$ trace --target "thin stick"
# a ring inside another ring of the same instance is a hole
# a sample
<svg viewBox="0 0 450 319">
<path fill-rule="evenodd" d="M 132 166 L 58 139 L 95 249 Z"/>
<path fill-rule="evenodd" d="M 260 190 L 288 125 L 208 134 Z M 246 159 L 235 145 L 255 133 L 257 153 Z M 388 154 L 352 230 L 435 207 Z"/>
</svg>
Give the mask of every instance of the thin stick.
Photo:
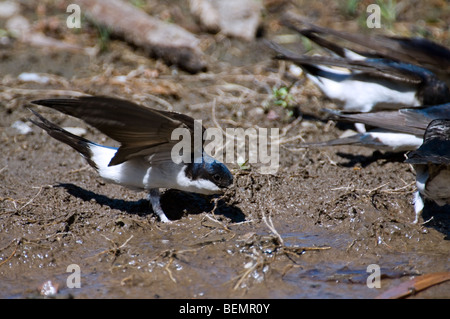
<svg viewBox="0 0 450 319">
<path fill-rule="evenodd" d="M 165 269 L 168 273 L 169 274 L 169 278 L 175 283 L 177 283 L 176 279 L 173 277 L 172 272 L 169 268 L 169 267 L 172 263 L 173 261 L 173 257 L 171 256 L 168 263 L 166 264 Z"/>
<path fill-rule="evenodd" d="M 12 88 L 1 85 L 0 84 L 0 89 L 2 89 L 7 93 L 17 94 L 24 95 L 42 95 L 43 93 L 46 95 L 52 95 L 52 96 L 56 95 L 60 96 L 64 95 L 77 96 L 75 97 L 82 96 L 86 96 L 90 95 L 82 92 L 69 90 L 47 89 L 30 89 Z M 0 93 L 1 96 L 3 94 L 1 93 Z"/>
<path fill-rule="evenodd" d="M 18 246 L 18 244 L 17 244 L 14 250 L 10 255 L 8 258 L 1 262 L 0 261 L 0 266 L 1 266 L 10 260 L 15 254 L 17 250 Z"/>
<path fill-rule="evenodd" d="M 7 164 L 6 166 L 0 169 L 0 174 L 8 168 Z"/>
<path fill-rule="evenodd" d="M 45 186 L 43 186 L 39 187 L 39 189 L 36 195 L 21 207 L 18 209 L 16 210 L 19 211 L 21 210 L 33 202 L 41 192 L 43 188 L 49 187 L 53 187 L 49 185 Z"/>
<path fill-rule="evenodd" d="M 252 271 L 254 271 L 259 264 L 260 263 L 255 262 L 254 264 L 241 275 L 240 274 L 240 278 L 236 283 L 233 288 L 233 290 L 235 290 L 239 288 L 242 283 L 248 276 Z"/>
<path fill-rule="evenodd" d="M 262 212 L 262 219 L 264 222 L 268 227 L 272 233 L 276 236 L 278 240 L 280 245 L 282 246 L 284 245 L 284 241 L 281 236 L 277 231 L 274 226 L 270 215 L 269 213 L 269 217 L 268 221 L 265 215 L 263 210 Z"/>
<path fill-rule="evenodd" d="M 111 252 L 115 254 L 117 254 L 134 236 L 135 235 L 131 235 L 122 245 L 118 246 L 117 245 L 116 243 L 104 235 L 102 234 L 103 237 L 112 243 L 114 247 L 109 249 L 107 249 L 99 253 L 94 256 L 93 257 L 101 255 L 107 253 Z"/>
<path fill-rule="evenodd" d="M 160 98 L 154 95 L 147 93 L 145 93 L 144 96 L 164 106 L 169 111 L 173 111 L 173 106 L 168 102 L 163 99 Z"/>
<path fill-rule="evenodd" d="M 334 188 L 330 189 L 331 191 L 344 190 L 350 191 L 353 192 L 364 192 L 370 194 L 375 192 L 386 193 L 398 193 L 416 183 L 412 182 L 404 186 L 398 188 L 392 189 L 386 189 L 382 190 L 381 188 L 389 184 L 389 182 L 383 184 L 372 189 L 362 189 L 356 188 L 353 186 L 347 186 Z M 408 191 L 405 193 L 411 192 L 413 191 Z"/>
</svg>

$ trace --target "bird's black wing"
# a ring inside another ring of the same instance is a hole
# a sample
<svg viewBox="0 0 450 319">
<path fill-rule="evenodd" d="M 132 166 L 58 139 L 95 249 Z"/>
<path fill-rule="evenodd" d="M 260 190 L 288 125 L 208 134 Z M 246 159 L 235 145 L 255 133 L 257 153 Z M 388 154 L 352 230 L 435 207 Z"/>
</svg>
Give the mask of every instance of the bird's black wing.
<svg viewBox="0 0 450 319">
<path fill-rule="evenodd" d="M 418 85 L 423 82 L 423 78 L 415 71 L 397 67 L 392 64 L 382 60 L 351 60 L 337 57 L 319 56 L 298 55 L 269 40 L 264 42 L 278 54 L 274 57 L 277 59 L 290 61 L 300 66 L 308 65 L 313 66 L 317 66 L 322 65 L 332 67 L 339 67 L 348 69 L 358 77 L 362 78 L 367 76 L 386 79 L 403 83 Z"/>
<path fill-rule="evenodd" d="M 450 85 L 450 49 L 425 38 L 387 37 L 389 36 L 350 33 L 323 27 L 311 23 L 307 18 L 291 12 L 287 12 L 281 18 L 282 23 L 292 29 L 306 36 L 309 34 L 315 34 L 310 39 L 320 45 L 332 50 L 338 46 L 334 43 L 336 38 L 352 43 L 353 45 L 350 50 L 367 57 L 378 57 L 422 66 L 432 71 L 445 81 Z M 333 40 L 326 40 L 318 37 L 319 34 L 323 36 L 334 37 Z M 361 46 L 364 50 L 359 50 L 355 48 L 355 44 Z M 299 26 L 300 25 L 306 26 L 306 30 Z M 338 55 L 339 50 L 343 51 L 339 49 L 335 51 Z"/>
<path fill-rule="evenodd" d="M 109 165 L 117 165 L 133 157 L 143 155 L 151 155 L 158 152 L 160 160 L 167 160 L 170 156 L 170 151 L 175 142 L 171 140 L 171 135 L 174 129 L 179 128 L 185 128 L 191 131 L 194 127 L 194 119 L 188 116 L 177 113 L 157 110 L 146 107 L 121 99 L 106 97 L 92 96 L 94 97 L 83 97 L 71 99 L 59 98 L 33 101 L 32 103 L 49 107 L 80 119 L 91 125 L 113 139 L 121 143 L 121 145 L 116 154 L 112 159 Z"/>
</svg>

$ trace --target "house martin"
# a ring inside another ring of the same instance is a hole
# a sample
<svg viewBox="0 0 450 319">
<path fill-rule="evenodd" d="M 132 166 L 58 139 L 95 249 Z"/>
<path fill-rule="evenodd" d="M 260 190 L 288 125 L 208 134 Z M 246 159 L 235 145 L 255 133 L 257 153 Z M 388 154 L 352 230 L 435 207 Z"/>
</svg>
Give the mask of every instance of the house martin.
<svg viewBox="0 0 450 319">
<path fill-rule="evenodd" d="M 432 72 L 424 68 L 415 65 L 384 59 L 367 59 L 361 60 L 327 56 L 316 56 L 298 55 L 271 41 L 266 41 L 267 45 L 277 52 L 276 59 L 286 60 L 290 61 L 304 69 L 308 78 L 330 99 L 339 101 L 342 105 L 342 110 L 349 112 L 369 112 L 388 109 L 396 109 L 404 107 L 416 107 L 424 105 L 435 105 L 450 102 L 450 91 L 446 83 L 442 81 Z"/>
<path fill-rule="evenodd" d="M 419 215 L 422 212 L 427 201 L 434 201 L 437 205 L 442 206 L 450 204 L 450 119 L 437 119 L 429 123 L 424 135 L 424 142 L 418 149 L 407 154 L 406 163 L 412 164 L 416 172 L 416 185 L 418 190 L 415 194 L 415 204 L 414 202 L 416 216 L 414 222 L 417 223 Z"/>
<path fill-rule="evenodd" d="M 385 111 L 365 113 L 354 113 L 346 114 L 338 111 L 323 109 L 330 114 L 332 119 L 339 121 L 354 123 L 361 123 L 375 128 L 365 132 L 323 142 L 303 143 L 298 147 L 318 147 L 342 145 L 357 145 L 386 151 L 397 152 L 414 151 L 422 145 L 425 131 L 432 120 L 450 118 L 450 103 L 428 107 L 410 108 L 401 109 L 393 111 Z"/>
<path fill-rule="evenodd" d="M 349 33 L 319 26 L 312 23 L 303 17 L 287 11 L 280 19 L 282 24 L 298 32 L 324 48 L 342 57 L 350 59 L 382 58 L 394 61 L 417 65 L 426 68 L 434 73 L 450 86 L 450 49 L 444 46 L 424 38 L 414 37 L 410 38 L 404 37 L 364 34 Z M 343 40 L 350 44 L 352 48 L 344 47 L 337 45 L 337 40 Z"/>
<path fill-rule="evenodd" d="M 147 191 L 149 200 L 154 211 L 162 222 L 170 222 L 160 205 L 160 188 L 175 189 L 208 195 L 219 193 L 232 184 L 233 176 L 226 166 L 205 153 L 201 144 L 199 150 L 197 143 L 191 143 L 190 156 L 191 162 L 173 160 L 172 149 L 178 141 L 171 138 L 173 131 L 178 128 L 184 128 L 194 135 L 194 119 L 184 114 L 153 109 L 120 99 L 108 97 L 91 96 L 70 99 L 64 98 L 58 98 L 33 101 L 33 104 L 46 106 L 82 120 L 106 135 L 120 143 L 120 147 L 111 147 L 98 144 L 71 133 L 54 124 L 32 109 L 35 117 L 31 122 L 43 129 L 52 137 L 70 146 L 80 153 L 102 178 L 109 182 L 121 185 L 131 189 Z"/>
</svg>

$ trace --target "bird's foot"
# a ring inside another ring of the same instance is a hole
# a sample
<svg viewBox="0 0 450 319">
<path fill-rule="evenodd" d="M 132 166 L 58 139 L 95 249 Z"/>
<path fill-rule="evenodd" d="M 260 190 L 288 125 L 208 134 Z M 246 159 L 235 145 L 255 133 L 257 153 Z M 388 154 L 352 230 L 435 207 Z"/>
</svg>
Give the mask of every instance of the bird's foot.
<svg viewBox="0 0 450 319">
<path fill-rule="evenodd" d="M 159 189 L 151 189 L 148 194 L 148 198 L 151 204 L 152 208 L 154 212 L 159 218 L 161 222 L 166 223 L 171 223 L 171 222 L 166 215 L 163 210 L 160 203 L 160 194 Z"/>
</svg>

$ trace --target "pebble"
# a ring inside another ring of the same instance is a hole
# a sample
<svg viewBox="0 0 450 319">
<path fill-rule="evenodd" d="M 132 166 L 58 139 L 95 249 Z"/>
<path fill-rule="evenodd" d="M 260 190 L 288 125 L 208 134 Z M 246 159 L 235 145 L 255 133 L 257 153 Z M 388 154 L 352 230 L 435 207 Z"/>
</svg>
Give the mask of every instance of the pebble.
<svg viewBox="0 0 450 319">
<path fill-rule="evenodd" d="M 5 19 L 9 18 L 17 14 L 18 13 L 20 8 L 19 7 L 18 3 L 11 1 L 3 1 L 1 2 L 0 3 L 0 18 Z"/>
<path fill-rule="evenodd" d="M 37 73 L 33 73 L 23 72 L 18 76 L 18 80 L 20 80 L 24 82 L 34 82 L 43 84 L 47 84 L 50 80 L 47 76 L 41 75 Z"/>
<path fill-rule="evenodd" d="M 11 125 L 11 128 L 15 129 L 19 134 L 24 135 L 28 134 L 28 133 L 32 132 L 32 128 L 26 123 L 20 120 L 18 120 Z"/>
</svg>

